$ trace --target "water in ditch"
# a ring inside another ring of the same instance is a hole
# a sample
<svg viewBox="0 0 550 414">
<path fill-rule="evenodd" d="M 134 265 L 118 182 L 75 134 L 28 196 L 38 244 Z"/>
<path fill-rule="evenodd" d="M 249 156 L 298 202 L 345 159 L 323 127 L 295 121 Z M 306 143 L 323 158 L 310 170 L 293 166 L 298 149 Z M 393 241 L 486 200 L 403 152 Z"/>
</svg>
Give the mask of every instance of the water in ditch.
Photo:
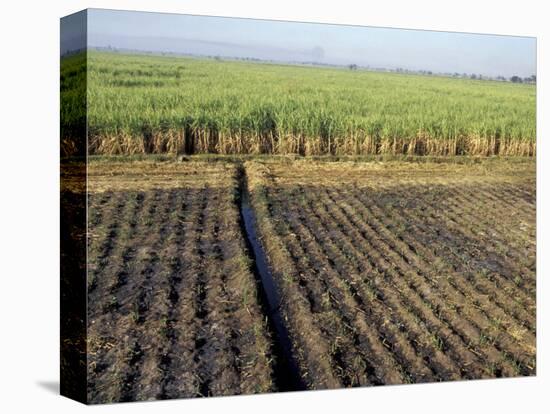
<svg viewBox="0 0 550 414">
<path fill-rule="evenodd" d="M 240 209 L 242 220 L 242 225 L 246 238 L 247 247 L 253 259 L 255 276 L 261 285 L 261 295 L 263 308 L 267 315 L 273 338 L 274 345 L 272 351 L 275 357 L 274 366 L 274 378 L 278 391 L 291 391 L 304 390 L 305 386 L 300 375 L 297 362 L 292 351 L 292 346 L 288 331 L 280 311 L 280 296 L 267 260 L 266 255 L 256 232 L 256 218 L 250 203 L 249 195 L 244 168 L 242 168 L 240 178 Z"/>
</svg>

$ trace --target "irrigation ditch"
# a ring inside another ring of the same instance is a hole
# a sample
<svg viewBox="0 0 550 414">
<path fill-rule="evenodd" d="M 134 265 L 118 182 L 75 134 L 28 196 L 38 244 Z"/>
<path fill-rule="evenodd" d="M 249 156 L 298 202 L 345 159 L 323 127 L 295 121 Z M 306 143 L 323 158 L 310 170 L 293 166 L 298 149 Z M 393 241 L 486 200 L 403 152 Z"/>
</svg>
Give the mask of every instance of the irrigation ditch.
<svg viewBox="0 0 550 414">
<path fill-rule="evenodd" d="M 292 345 L 287 328 L 280 310 L 280 297 L 278 289 L 267 261 L 266 255 L 256 230 L 256 217 L 250 202 L 250 196 L 247 181 L 246 169 L 242 163 L 238 167 L 238 194 L 236 198 L 240 212 L 240 226 L 246 245 L 248 254 L 252 264 L 252 270 L 259 285 L 259 298 L 262 309 L 267 318 L 268 326 L 272 340 L 272 348 L 274 381 L 278 391 L 297 391 L 307 389 L 301 377 L 297 362 L 293 352 Z"/>
</svg>

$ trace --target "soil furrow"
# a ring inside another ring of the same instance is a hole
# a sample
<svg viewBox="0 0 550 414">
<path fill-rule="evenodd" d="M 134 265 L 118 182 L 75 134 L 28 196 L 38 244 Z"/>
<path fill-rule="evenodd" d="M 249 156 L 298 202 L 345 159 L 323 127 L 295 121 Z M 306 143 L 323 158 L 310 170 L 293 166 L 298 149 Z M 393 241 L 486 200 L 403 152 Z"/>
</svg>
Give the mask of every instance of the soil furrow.
<svg viewBox="0 0 550 414">
<path fill-rule="evenodd" d="M 502 310 L 523 325 L 532 317 L 524 308 L 526 307 L 534 308 L 535 304 L 529 291 L 519 287 L 517 277 L 513 278 L 509 270 L 511 261 L 502 256 L 490 252 L 482 254 L 486 249 L 479 247 L 479 243 L 472 243 L 467 240 L 473 240 L 474 235 L 464 229 L 464 226 L 455 225 L 453 221 L 449 220 L 449 229 L 457 233 L 463 242 L 459 243 L 452 238 L 448 239 L 449 249 L 444 251 L 440 251 L 439 254 L 445 256 L 447 261 L 459 273 L 468 275 L 475 280 L 474 286 L 486 292 L 491 292 L 490 300 L 495 302 Z M 441 236 L 433 233 L 433 229 L 439 223 L 433 214 L 426 215 L 420 211 L 417 216 L 426 217 L 426 222 L 432 223 L 431 226 L 423 228 L 424 235 L 431 234 L 435 237 Z M 479 275 L 490 275 L 505 290 L 494 289 L 485 277 L 479 278 Z M 400 216 L 410 216 L 408 212 L 399 211 Z M 521 300 L 521 304 L 516 306 L 517 299 Z M 534 324 L 529 328 L 534 332 Z M 513 302 L 509 300 L 510 296 L 514 298 Z M 462 215 L 466 217 L 467 213 Z"/>
<path fill-rule="evenodd" d="M 134 271 L 137 277 L 135 282 L 138 286 L 138 291 L 133 304 L 133 323 L 127 332 L 129 344 L 139 344 L 140 351 L 138 356 L 133 352 L 122 381 L 121 392 L 121 401 L 147 400 L 154 399 L 159 392 L 158 385 L 150 380 L 151 371 L 156 369 L 155 347 L 153 337 L 157 337 L 158 333 L 156 325 L 160 315 L 156 310 L 155 305 L 162 300 L 162 292 L 157 285 L 157 280 L 161 266 L 161 252 L 168 235 L 169 227 L 168 218 L 173 208 L 173 195 L 168 191 L 163 191 L 162 196 L 157 205 L 157 210 L 161 225 L 158 230 L 150 232 L 148 238 L 144 243 L 144 251 L 136 256 L 137 265 Z M 143 340 L 148 337 L 148 341 Z"/>
<path fill-rule="evenodd" d="M 109 262 L 109 257 L 111 252 L 117 243 L 117 239 L 119 235 L 119 226 L 120 222 L 119 217 L 126 205 L 126 199 L 123 195 L 115 193 L 110 199 L 106 208 L 108 209 L 107 214 L 109 216 L 107 220 L 103 220 L 102 225 L 97 228 L 95 232 L 89 232 L 88 237 L 90 241 L 88 253 L 88 294 L 92 293 L 96 288 L 101 291 L 102 287 L 97 285 L 102 283 L 103 278 L 100 277 L 103 271 Z"/>
<path fill-rule="evenodd" d="M 382 270 L 391 274 L 395 273 L 397 278 L 405 277 L 408 281 L 409 287 L 419 295 L 424 305 L 439 319 L 449 325 L 452 329 L 463 341 L 467 348 L 474 352 L 479 352 L 479 350 L 475 351 L 472 347 L 471 338 L 479 337 L 480 333 L 477 327 L 473 325 L 468 321 L 458 319 L 444 310 L 448 307 L 438 296 L 433 294 L 432 288 L 429 287 L 430 280 L 425 281 L 423 277 L 415 271 L 411 269 L 391 247 L 383 242 L 372 245 L 373 249 L 368 252 L 374 255 L 379 266 L 381 259 L 383 264 Z M 371 229 L 367 229 L 367 233 L 363 236 L 365 241 L 372 240 L 383 241 L 378 234 Z M 497 350 L 489 348 L 487 356 L 491 358 L 496 363 L 502 360 Z"/>
<path fill-rule="evenodd" d="M 302 251 L 304 259 L 309 258 L 300 272 L 307 274 L 314 268 L 319 277 L 325 279 L 325 286 L 321 288 L 320 294 L 329 293 L 329 298 L 333 298 L 332 302 L 332 308 L 336 315 L 340 314 L 344 326 L 348 325 L 352 327 L 350 334 L 353 338 L 352 342 L 359 351 L 367 365 L 367 374 L 369 370 L 368 367 L 375 367 L 376 377 L 369 380 L 374 383 L 401 383 L 408 376 L 406 372 L 402 373 L 391 352 L 383 346 L 376 329 L 367 326 L 362 314 L 356 310 L 358 305 L 339 277 L 335 275 L 326 256 L 319 248 L 319 243 L 314 243 L 315 237 L 310 230 L 305 230 L 304 224 L 297 222 L 295 217 L 285 213 L 289 206 L 286 202 L 280 209 L 279 214 L 284 217 L 291 228 L 289 243 L 292 243 L 293 235 L 300 237 L 292 251 Z M 360 377 L 361 374 L 351 372 L 351 377 Z M 306 242 L 305 246 L 300 246 L 300 242 Z M 270 198 L 276 201 L 276 196 Z M 344 365 L 342 371 L 347 371 Z M 344 348 L 342 352 L 349 351 Z"/>
<path fill-rule="evenodd" d="M 417 206 L 414 211 L 414 215 L 410 213 L 408 209 L 376 205 L 376 203 L 370 203 L 370 207 L 381 213 L 383 207 L 386 213 L 380 216 L 393 231 L 398 233 L 398 240 L 407 239 L 409 248 L 417 255 L 416 248 L 420 247 L 423 255 L 430 256 L 430 261 L 437 260 L 431 252 L 439 247 L 445 247 L 438 250 L 435 255 L 445 257 L 453 272 L 458 272 L 462 274 L 472 274 L 472 277 L 477 277 L 477 272 L 472 273 L 471 267 L 465 267 L 463 263 L 479 263 L 481 258 L 479 243 L 475 244 L 476 252 L 467 253 L 468 245 L 474 245 L 468 240 L 473 240 L 474 235 L 466 231 L 464 225 L 454 226 L 455 220 L 451 215 L 444 223 L 436 217 L 440 215 L 447 218 L 447 213 L 440 212 L 436 214 L 430 210 L 430 204 L 424 202 L 417 198 Z M 507 278 L 503 278 L 499 272 L 492 272 L 493 276 L 508 286 L 512 291 L 513 296 L 522 298 L 522 301 L 532 304 L 531 297 L 522 290 L 518 290 L 516 285 L 512 286 Z M 498 291 L 492 293 L 499 297 L 496 301 L 501 300 L 498 304 L 506 314 L 510 312 L 504 304 L 507 298 Z M 407 229 L 415 231 L 416 239 L 410 236 L 411 232 L 398 231 L 402 222 Z M 453 216 L 464 216 L 468 214 L 463 211 L 456 211 Z M 477 278 L 477 286 L 485 284 L 483 279 Z M 422 244 L 432 247 L 429 249 L 423 248 Z M 522 314 L 522 309 L 516 310 Z M 438 240 L 445 242 L 438 244 Z M 486 285 L 484 289 L 490 289 Z M 481 267 L 480 271 L 486 268 Z M 457 233 L 457 237 L 452 236 Z M 419 241 L 424 242 L 419 245 Z M 429 234 L 431 238 L 427 239 Z M 521 324 L 523 321 L 518 320 Z"/>
<path fill-rule="evenodd" d="M 511 319 L 513 324 L 518 324 L 522 327 L 527 324 L 526 320 L 509 309 L 504 305 L 502 296 L 493 292 L 496 297 L 485 295 L 485 291 L 491 288 L 485 285 L 485 280 L 477 277 L 477 275 L 459 267 L 451 266 L 453 262 L 447 254 L 446 250 L 438 250 L 435 255 L 431 252 L 437 244 L 437 238 L 434 237 L 434 241 L 430 250 L 416 240 L 423 238 L 418 233 L 430 234 L 432 228 L 436 228 L 433 222 L 430 227 L 426 224 L 431 220 L 417 223 L 413 220 L 423 216 L 421 212 L 412 216 L 406 211 L 399 211 L 394 214 L 392 208 L 386 208 L 384 213 L 376 204 L 370 204 L 370 211 L 375 214 L 370 215 L 373 224 L 379 231 L 394 240 L 396 249 L 400 250 L 403 255 L 418 263 L 417 269 L 428 268 L 436 264 L 440 271 L 444 271 L 454 276 L 450 281 L 460 284 L 461 291 L 465 289 L 465 296 L 477 296 L 489 298 L 489 302 L 484 302 L 484 306 L 489 307 L 489 312 L 505 319 Z M 410 236 L 410 232 L 395 232 L 394 227 L 400 226 L 389 223 L 397 223 L 407 217 L 407 225 L 410 229 L 416 231 L 416 239 Z M 466 277 L 468 279 L 476 278 L 475 283 L 469 281 L 461 283 Z M 388 236 L 390 232 L 397 235 L 397 240 Z M 462 245 L 457 243 L 455 249 L 460 249 Z M 441 229 L 443 225 L 438 225 L 437 229 Z M 523 317 L 529 316 L 523 312 Z M 472 283 L 471 288 L 468 283 Z"/>
<path fill-rule="evenodd" d="M 476 231 L 479 223 L 483 224 L 483 228 L 491 232 L 489 238 L 487 234 L 482 239 L 497 251 L 501 251 L 519 261 L 525 257 L 525 251 L 535 254 L 534 245 L 522 243 L 526 236 L 532 236 L 527 228 L 523 229 L 521 227 L 530 220 L 525 211 L 515 208 L 498 209 L 496 203 L 487 200 L 487 190 L 481 189 L 475 190 L 462 187 L 460 188 L 449 188 L 449 194 L 453 196 L 442 199 L 442 206 L 448 206 L 452 212 L 457 212 L 458 216 L 451 215 L 455 220 L 451 221 L 459 223 L 467 230 L 479 238 L 480 234 Z M 515 267 L 515 261 L 510 261 L 507 265 Z M 444 209 L 445 214 L 452 213 Z"/>
<path fill-rule="evenodd" d="M 297 273 L 289 252 L 275 230 L 277 223 L 276 218 L 274 218 L 266 197 L 266 171 L 258 168 L 257 164 L 245 163 L 245 168 L 249 168 L 248 188 L 250 189 L 251 203 L 256 212 L 258 230 L 280 293 L 282 303 L 280 309 L 290 332 L 296 357 L 300 368 L 302 378 L 305 384 L 312 389 L 335 388 L 341 387 L 341 383 L 334 376 L 327 358 L 329 354 L 328 344 L 321 333 L 313 322 L 309 303 L 297 287 L 295 279 Z M 305 325 L 308 329 L 304 330 Z"/>
<path fill-rule="evenodd" d="M 200 380 L 197 374 L 197 366 L 194 360 L 195 345 L 198 326 L 200 321 L 195 318 L 197 276 L 199 271 L 199 259 L 196 253 L 196 240 L 203 213 L 208 203 L 208 192 L 204 189 L 196 189 L 192 191 L 186 190 L 185 200 L 187 216 L 180 210 L 176 229 L 174 243 L 169 246 L 169 253 L 174 252 L 170 259 L 170 290 L 168 298 L 170 305 L 166 323 L 165 336 L 168 340 L 165 351 L 159 355 L 162 374 L 159 398 L 165 399 L 183 397 L 191 397 L 200 395 Z"/>
<path fill-rule="evenodd" d="M 460 377 L 460 372 L 453 361 L 436 348 L 424 345 L 430 343 L 429 335 L 434 335 L 428 331 L 422 330 L 417 326 L 410 323 L 411 316 L 401 312 L 408 307 L 395 299 L 395 295 L 391 290 L 385 289 L 385 294 L 373 282 L 378 276 L 376 271 L 371 267 L 366 266 L 368 259 L 363 251 L 356 248 L 361 242 L 352 226 L 346 228 L 345 234 L 334 225 L 334 220 L 326 220 L 320 213 L 318 217 L 326 237 L 322 240 L 331 239 L 334 247 L 339 250 L 341 255 L 346 257 L 341 274 L 343 278 L 348 280 L 348 285 L 354 290 L 364 303 L 362 307 L 367 314 L 374 314 L 376 318 L 376 324 L 383 329 L 391 331 L 391 336 L 396 338 L 397 346 L 404 348 L 404 352 L 408 354 L 410 359 L 415 354 L 414 360 L 417 366 L 427 366 L 438 379 L 456 379 Z M 328 202 L 323 202 L 323 207 L 328 214 L 334 214 L 335 204 Z M 420 378 L 415 381 L 429 380 L 430 376 L 424 373 L 424 378 Z M 310 212 L 314 216 L 319 209 L 311 210 L 311 203 L 309 203 Z M 420 375 L 424 370 L 418 367 L 415 371 Z"/>
<path fill-rule="evenodd" d="M 427 282 L 432 284 L 433 288 L 445 294 L 450 299 L 449 293 L 445 293 L 449 288 L 451 292 L 456 292 L 460 295 L 452 295 L 452 299 L 456 305 L 460 306 L 463 310 L 468 310 L 472 322 L 484 332 L 489 332 L 492 328 L 490 321 L 490 315 L 483 309 L 480 300 L 475 298 L 471 299 L 464 291 L 464 289 L 468 290 L 468 285 L 462 281 L 461 277 L 457 276 L 453 278 L 444 278 L 434 275 L 434 277 L 425 276 Z M 380 237 L 384 236 L 384 241 L 380 246 L 387 245 L 391 252 L 393 245 L 396 252 L 402 252 L 401 255 L 394 254 L 394 262 L 405 271 L 413 264 L 405 262 L 406 257 L 403 252 L 408 250 L 407 246 L 398 247 L 400 242 L 388 232 L 388 230 L 375 224 L 375 229 Z M 501 349 L 506 349 L 514 354 L 517 361 L 525 361 L 526 357 L 523 350 L 518 349 L 516 346 L 512 345 L 510 341 L 516 342 L 516 339 L 508 336 L 506 332 L 501 332 L 498 338 L 490 338 L 491 345 Z M 371 210 L 370 221 L 377 220 L 384 214 L 377 207 Z M 422 268 L 415 265 L 416 271 L 423 272 Z M 409 256 L 416 261 L 418 258 L 417 254 Z M 465 300 L 470 300 L 472 304 L 468 305 L 463 304 Z"/>
<path fill-rule="evenodd" d="M 208 213 L 203 223 L 204 232 L 199 242 L 202 255 L 206 264 L 202 273 L 207 281 L 203 287 L 204 299 L 202 311 L 206 312 L 203 317 L 208 321 L 208 325 L 204 327 L 205 342 L 199 351 L 200 357 L 199 371 L 202 367 L 204 384 L 208 384 L 208 393 L 215 395 L 233 395 L 239 393 L 239 374 L 236 367 L 236 362 L 232 350 L 232 335 L 226 319 L 226 305 L 229 299 L 224 291 L 223 258 L 219 240 L 219 226 L 222 194 L 217 189 L 213 189 L 207 207 L 209 211 L 216 212 L 215 216 Z"/>
<path fill-rule="evenodd" d="M 103 295 L 97 295 L 97 304 L 92 305 L 101 308 L 105 311 L 96 318 L 88 318 L 88 335 L 90 343 L 90 354 L 97 360 L 89 366 L 94 371 L 90 376 L 90 380 L 94 381 L 94 386 L 88 388 L 94 392 L 90 395 L 90 401 L 105 401 L 112 402 L 120 400 L 119 378 L 123 375 L 122 366 L 126 358 L 125 331 L 134 323 L 132 319 L 132 297 L 137 297 L 137 289 L 134 283 L 124 285 L 125 293 L 119 292 L 115 295 L 109 296 L 106 291 Z M 156 212 L 156 205 L 159 193 L 144 197 L 142 210 L 146 213 L 144 220 L 151 225 Z M 112 281 L 119 272 L 126 271 L 131 275 L 133 267 L 133 257 L 121 256 L 118 267 L 113 267 L 114 272 L 111 276 Z M 135 231 L 137 236 L 132 240 L 135 246 L 139 246 L 149 233 L 148 229 L 143 229 L 138 225 Z M 108 298 L 113 305 L 107 313 L 104 304 L 105 300 L 101 298 Z M 132 344 L 136 357 L 140 355 L 139 345 Z M 127 249 L 131 249 L 131 244 Z M 89 299 L 89 304 L 93 301 Z"/>
</svg>

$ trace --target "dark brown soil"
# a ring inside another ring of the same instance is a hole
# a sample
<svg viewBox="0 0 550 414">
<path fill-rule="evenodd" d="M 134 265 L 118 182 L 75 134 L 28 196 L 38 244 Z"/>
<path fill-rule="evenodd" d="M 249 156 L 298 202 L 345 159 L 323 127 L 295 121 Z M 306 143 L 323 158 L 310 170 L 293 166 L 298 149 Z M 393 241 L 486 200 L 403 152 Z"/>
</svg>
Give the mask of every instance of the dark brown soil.
<svg viewBox="0 0 550 414">
<path fill-rule="evenodd" d="M 535 195 L 534 170 L 524 166 L 515 172 L 505 169 L 463 169 L 454 175 L 443 167 L 441 175 L 433 172 L 434 166 L 418 167 L 405 173 L 402 169 L 358 167 L 352 164 L 304 163 L 287 164 L 248 162 L 247 166 L 254 207 L 258 214 L 260 233 L 284 299 L 282 311 L 286 314 L 296 351 L 301 357 L 301 369 L 310 388 L 408 383 L 534 375 L 536 354 L 535 287 Z M 300 329 L 306 323 L 309 330 Z"/>
<path fill-rule="evenodd" d="M 301 388 L 317 389 L 535 375 L 536 369 L 536 199 L 534 163 L 483 162 L 469 165 L 402 163 L 363 163 L 282 161 L 249 161 L 242 164 L 215 161 L 95 163 L 89 171 L 87 296 L 88 300 L 88 401 L 94 403 L 259 393 L 291 389 L 290 384 L 281 384 L 283 360 Z M 269 303 L 264 284 L 239 207 L 244 194 L 252 214 L 259 245 L 279 303 Z M 282 330 L 289 346 L 280 345 Z M 274 329 L 274 312 L 280 329 Z M 280 358 L 283 349 L 292 355 Z"/>
<path fill-rule="evenodd" d="M 239 223 L 239 211 L 235 196 L 238 183 L 231 171 L 214 185 L 198 176 L 192 185 L 153 188 L 143 192 L 133 188 L 91 193 L 89 198 L 88 355 L 88 400 L 93 403 L 256 393 L 273 390 L 273 376 L 270 359 L 270 339 L 258 299 L 256 283 L 245 247 Z"/>
</svg>

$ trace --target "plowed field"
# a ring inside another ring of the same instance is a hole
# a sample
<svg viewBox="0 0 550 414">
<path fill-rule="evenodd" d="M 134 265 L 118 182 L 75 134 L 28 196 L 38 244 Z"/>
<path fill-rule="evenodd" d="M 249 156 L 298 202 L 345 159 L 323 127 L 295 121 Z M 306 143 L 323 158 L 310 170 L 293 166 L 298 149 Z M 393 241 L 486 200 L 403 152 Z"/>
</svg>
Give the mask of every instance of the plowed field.
<svg viewBox="0 0 550 414">
<path fill-rule="evenodd" d="M 94 403 L 254 393 L 304 388 L 315 389 L 535 375 L 536 367 L 536 201 L 535 163 L 529 160 L 448 162 L 338 162 L 292 159 L 240 161 L 186 159 L 182 162 L 162 161 L 91 162 L 88 171 L 88 400 Z"/>
<path fill-rule="evenodd" d="M 466 166 L 429 164 L 406 165 L 402 164 L 300 163 L 285 164 L 248 162 L 247 169 L 253 204 L 258 216 L 259 231 L 283 299 L 282 306 L 306 382 L 310 388 L 317 388 L 533 375 L 535 371 L 535 186 L 534 164 L 519 164 L 508 170 L 498 163 Z"/>
</svg>

